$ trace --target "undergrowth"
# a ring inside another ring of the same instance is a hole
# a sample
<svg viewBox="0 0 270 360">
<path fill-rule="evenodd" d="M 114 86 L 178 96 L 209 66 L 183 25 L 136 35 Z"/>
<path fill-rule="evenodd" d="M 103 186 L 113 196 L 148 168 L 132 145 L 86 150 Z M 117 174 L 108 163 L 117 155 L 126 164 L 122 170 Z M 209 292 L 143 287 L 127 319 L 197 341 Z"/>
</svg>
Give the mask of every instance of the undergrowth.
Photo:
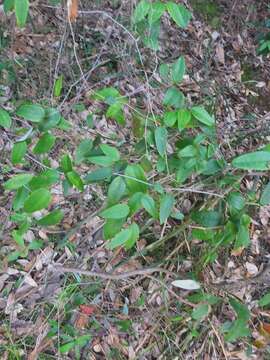
<svg viewBox="0 0 270 360">
<path fill-rule="evenodd" d="M 74 94 L 66 94 L 65 74 L 55 75 L 52 98 L 35 101 L 14 98 L 1 104 L 0 113 L 1 136 L 8 144 L 9 151 L 2 159 L 1 186 L 5 197 L 12 198 L 11 205 L 8 209 L 8 221 L 13 223 L 9 236 L 14 251 L 1 253 L 3 263 L 21 269 L 24 260 L 43 251 L 48 243 L 60 251 L 64 249 L 72 256 L 79 256 L 71 238 L 92 218 L 98 216 L 101 220 L 105 250 L 123 253 L 122 265 L 133 259 L 141 259 L 143 266 L 150 263 L 175 270 L 176 263 L 192 259 L 192 265 L 185 277 L 173 281 L 174 289 L 189 290 L 187 304 L 178 299 L 175 305 L 166 302 L 168 286 L 160 276 L 164 308 L 173 307 L 167 319 L 156 313 L 156 322 L 160 324 L 159 333 L 165 339 L 162 348 L 174 341 L 175 333 L 182 329 L 182 339 L 179 346 L 183 354 L 194 341 L 201 341 L 213 327 L 214 313 L 222 308 L 235 313 L 217 329 L 226 342 L 231 343 L 243 338 L 250 344 L 251 334 L 250 320 L 252 315 L 246 305 L 232 296 L 220 296 L 200 275 L 218 259 L 225 262 L 227 254 L 240 252 L 250 246 L 251 215 L 259 206 L 270 204 L 270 184 L 259 190 L 243 188 L 243 180 L 252 172 L 269 170 L 270 154 L 269 144 L 254 152 L 242 154 L 233 158 L 226 156 L 216 137 L 215 108 L 209 99 L 193 103 L 182 85 L 187 69 L 185 57 L 181 56 L 172 63 L 158 63 L 158 82 L 164 94 L 156 113 L 148 92 L 153 81 L 145 67 L 140 47 L 147 47 L 154 51 L 158 49 L 162 16 L 168 18 L 181 29 L 186 28 L 192 18 L 191 13 L 184 5 L 171 2 L 153 2 L 142 0 L 136 7 L 132 16 L 130 29 L 123 30 L 133 39 L 137 55 L 135 66 L 139 68 L 146 84 L 143 95 L 146 99 L 147 109 L 136 105 L 136 91 L 128 96 L 115 86 L 104 86 L 86 93 L 87 100 L 95 107 L 95 112 L 88 113 L 82 126 L 86 134 L 89 129 L 92 135 L 78 139 L 76 150 L 69 146 L 68 137 L 73 135 L 73 125 L 61 108 L 62 100 Z M 94 301 L 100 292 L 101 283 L 94 284 L 88 289 L 82 284 L 86 279 L 75 274 L 67 276 L 65 285 L 54 304 L 47 305 L 44 316 L 49 322 L 48 341 L 51 346 L 53 340 L 59 354 L 71 353 L 73 358 L 79 359 L 82 349 L 105 327 L 97 318 L 90 321 L 83 332 L 69 324 L 75 307 Z M 23 347 L 33 347 L 33 338 L 29 337 L 16 344 L 11 341 L 2 346 L 3 351 L 8 351 L 10 360 L 20 358 Z M 28 0 L 14 1 L 17 24 L 23 27 L 27 20 Z M 91 211 L 86 218 L 81 218 L 65 231 L 64 225 L 69 212 L 74 214 L 81 205 Z M 132 319 L 128 319 L 128 303 L 121 309 L 126 317 L 121 320 L 112 319 L 112 324 L 125 333 L 132 332 Z M 114 126 L 115 134 L 108 136 L 95 132 L 96 121 L 103 118 Z M 113 344 L 107 353 L 107 358 L 123 358 Z M 133 306 L 149 311 L 142 293 Z M 13 1 L 4 1 L 5 11 L 13 11 Z M 73 107 L 77 112 L 86 110 L 79 100 Z M 176 351 L 169 348 L 165 352 L 165 358 L 172 358 Z M 180 251 L 184 241 L 189 251 Z M 54 320 L 63 312 L 61 323 Z M 105 197 L 98 196 L 100 187 Z M 1 224 L 3 237 L 6 224 Z M 261 306 L 265 306 L 270 302 L 265 300 Z M 41 354 L 40 359 L 51 358 Z M 29 231 L 34 235 L 29 241 Z M 49 236 L 41 236 L 48 231 Z"/>
</svg>

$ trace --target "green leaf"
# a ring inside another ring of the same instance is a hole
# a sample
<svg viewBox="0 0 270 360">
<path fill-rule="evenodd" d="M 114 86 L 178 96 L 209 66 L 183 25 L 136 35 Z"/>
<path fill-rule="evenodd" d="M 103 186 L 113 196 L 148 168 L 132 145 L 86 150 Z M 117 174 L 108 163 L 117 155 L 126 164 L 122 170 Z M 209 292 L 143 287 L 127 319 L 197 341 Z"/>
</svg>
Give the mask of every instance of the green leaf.
<svg viewBox="0 0 270 360">
<path fill-rule="evenodd" d="M 139 227 L 136 223 L 132 223 L 129 228 L 131 231 L 130 237 L 129 238 L 125 243 L 125 249 L 127 250 L 132 248 L 136 243 L 139 238 L 140 231 Z"/>
<path fill-rule="evenodd" d="M 167 137 L 167 132 L 166 128 L 162 127 L 157 127 L 155 130 L 155 139 L 157 150 L 160 156 L 164 157 L 166 153 Z"/>
<path fill-rule="evenodd" d="M 228 203 L 231 213 L 236 214 L 237 214 L 244 208 L 245 204 L 245 198 L 238 192 L 231 192 L 228 197 Z"/>
<path fill-rule="evenodd" d="M 148 12 L 148 21 L 151 26 L 153 24 L 160 19 L 166 9 L 166 5 L 163 3 L 159 1 L 155 2 L 150 4 L 150 8 Z"/>
<path fill-rule="evenodd" d="M 42 132 L 50 130 L 50 129 L 58 127 L 61 128 L 63 127 L 64 130 L 69 129 L 69 127 L 67 127 L 67 121 L 63 118 L 61 118 L 61 116 L 58 110 L 54 108 L 47 108 L 45 112 L 45 116 L 42 120 L 38 125 L 39 130 Z M 62 122 L 62 126 L 61 124 Z"/>
<path fill-rule="evenodd" d="M 104 218 L 109 219 L 120 219 L 124 218 L 129 214 L 130 210 L 128 205 L 124 204 L 116 204 L 118 205 L 114 205 L 102 211 L 99 215 Z"/>
<path fill-rule="evenodd" d="M 50 226 L 58 224 L 62 220 L 64 215 L 63 214 L 61 210 L 57 209 L 47 215 L 38 220 L 38 225 L 45 226 Z"/>
<path fill-rule="evenodd" d="M 14 6 L 15 0 L 4 0 L 4 11 L 6 15 L 8 12 L 13 10 L 14 8 Z"/>
<path fill-rule="evenodd" d="M 40 105 L 34 104 L 23 104 L 25 105 L 21 105 L 17 110 L 16 114 L 20 117 L 24 118 L 26 120 L 37 123 L 41 122 L 45 115 L 45 111 Z M 17 0 L 20 1 L 22 0 Z"/>
<path fill-rule="evenodd" d="M 183 56 L 182 56 L 173 64 L 172 69 L 172 78 L 173 82 L 177 84 L 181 82 L 185 73 L 186 67 L 185 60 Z"/>
<path fill-rule="evenodd" d="M 24 204 L 24 208 L 25 212 L 30 213 L 43 209 L 47 207 L 51 201 L 52 198 L 50 193 L 47 189 L 43 188 L 36 190 L 32 192 L 26 200 Z"/>
<path fill-rule="evenodd" d="M 33 151 L 34 154 L 42 154 L 46 153 L 50 151 L 54 145 L 56 139 L 55 136 L 49 133 L 46 133 L 41 136 L 41 137 L 34 148 Z"/>
<path fill-rule="evenodd" d="M 241 216 L 240 223 L 238 233 L 237 233 L 235 242 L 234 247 L 236 249 L 244 247 L 248 247 L 250 244 L 249 228 L 251 221 L 250 217 L 246 214 L 244 214 Z"/>
<path fill-rule="evenodd" d="M 13 190 L 18 189 L 25 185 L 29 183 L 33 177 L 33 175 L 31 174 L 20 174 L 14 176 L 6 182 L 4 184 L 4 188 L 7 190 Z"/>
<path fill-rule="evenodd" d="M 233 321 L 227 333 L 224 338 L 226 342 L 233 342 L 240 338 L 244 337 L 252 335 L 251 334 L 249 329 L 247 326 L 246 322 L 245 322 L 241 320 L 236 320 L 234 321 Z"/>
<path fill-rule="evenodd" d="M 160 206 L 159 216 L 160 224 L 164 224 L 164 223 L 170 215 L 172 211 L 174 204 L 175 200 L 173 196 L 169 194 L 166 194 L 161 197 Z"/>
<path fill-rule="evenodd" d="M 88 184 L 96 182 L 102 182 L 100 181 L 110 180 L 110 179 L 112 175 L 112 168 L 110 167 L 104 167 L 88 173 L 84 179 L 85 183 Z"/>
<path fill-rule="evenodd" d="M 192 313 L 192 317 L 194 320 L 198 320 L 201 321 L 206 318 L 206 317 L 209 313 L 211 308 L 210 307 L 208 304 L 201 304 L 199 305 L 193 309 Z"/>
<path fill-rule="evenodd" d="M 11 156 L 11 160 L 14 165 L 17 164 L 21 163 L 26 153 L 27 149 L 27 145 L 26 141 L 22 141 L 24 142 L 18 142 L 13 145 Z"/>
<path fill-rule="evenodd" d="M 29 194 L 29 190 L 24 187 L 22 187 L 18 189 L 14 198 L 12 202 L 12 207 L 14 211 L 16 211 L 20 210 L 23 206 L 25 201 Z"/>
<path fill-rule="evenodd" d="M 122 245 L 125 245 L 126 249 L 129 249 L 134 246 L 139 237 L 139 228 L 137 224 L 136 223 L 132 223 L 127 229 L 124 229 L 120 232 L 110 241 L 106 247 L 109 249 L 113 250 L 113 249 Z"/>
<path fill-rule="evenodd" d="M 250 170 L 268 170 L 269 168 L 270 156 L 270 152 L 266 151 L 256 151 L 258 152 L 249 153 L 236 157 L 232 162 L 232 166 L 239 169 Z"/>
<path fill-rule="evenodd" d="M 126 184 L 123 178 L 119 176 L 115 178 L 110 185 L 108 191 L 108 204 L 111 205 L 116 203 L 119 202 L 124 195 L 126 191 Z"/>
<path fill-rule="evenodd" d="M 270 303 L 270 293 L 265 294 L 258 302 L 259 306 L 263 307 L 269 305 Z"/>
<path fill-rule="evenodd" d="M 110 105 L 106 112 L 106 117 L 109 118 L 116 120 L 120 125 L 124 125 L 125 123 L 125 119 L 123 109 L 123 105 L 121 102 L 117 102 L 111 105 Z"/>
<path fill-rule="evenodd" d="M 104 239 L 109 240 L 107 239 L 112 239 L 115 235 L 119 233 L 122 227 L 126 220 L 126 216 L 125 218 L 119 219 L 106 219 L 106 221 L 103 228 L 103 233 Z"/>
<path fill-rule="evenodd" d="M 25 246 L 24 239 L 22 235 L 22 234 L 19 233 L 19 231 L 15 230 L 12 231 L 12 236 L 14 240 L 17 244 L 19 247 L 24 248 Z"/>
<path fill-rule="evenodd" d="M 63 75 L 61 75 L 56 79 L 54 87 L 54 97 L 59 97 L 61 95 L 63 84 Z"/>
<path fill-rule="evenodd" d="M 115 148 L 106 144 L 101 144 L 100 147 L 103 153 L 112 159 L 112 161 L 116 162 L 116 161 L 120 160 L 120 156 L 119 151 Z"/>
<path fill-rule="evenodd" d="M 120 94 L 118 90 L 112 87 L 107 87 L 109 88 L 104 88 L 95 92 L 94 99 L 101 100 L 99 101 L 104 101 L 108 104 L 110 105 L 116 102 L 116 98 L 120 96 Z"/>
<path fill-rule="evenodd" d="M 185 109 L 180 109 L 178 112 L 178 127 L 179 131 L 181 131 L 187 127 L 191 120 L 191 114 L 189 110 Z"/>
<path fill-rule="evenodd" d="M 191 109 L 191 111 L 192 115 L 200 122 L 207 126 L 213 126 L 215 123 L 215 119 L 211 116 L 210 115 L 203 107 L 199 106 L 196 106 Z"/>
<path fill-rule="evenodd" d="M 188 157 L 192 157 L 192 158 L 197 156 L 198 155 L 198 151 L 196 147 L 193 145 L 189 145 L 185 147 L 178 152 L 178 157 L 184 157 L 182 158 Z"/>
<path fill-rule="evenodd" d="M 165 125 L 169 127 L 173 127 L 177 120 L 177 112 L 173 111 L 169 111 L 164 114 L 164 118 L 163 120 Z"/>
<path fill-rule="evenodd" d="M 159 73 L 161 78 L 165 81 L 169 81 L 170 70 L 170 66 L 168 64 L 164 63 L 159 66 Z"/>
<path fill-rule="evenodd" d="M 268 182 L 268 183 L 264 188 L 261 195 L 260 200 L 260 204 L 263 206 L 269 205 L 270 203 L 270 182 Z"/>
<path fill-rule="evenodd" d="M 154 199 L 149 195 L 148 194 L 144 194 L 141 199 L 141 201 L 142 205 L 147 212 L 155 219 L 158 217 L 157 210 L 156 208 Z"/>
<path fill-rule="evenodd" d="M 208 211 L 207 210 L 203 210 L 201 211 L 197 211 L 192 214 L 192 220 L 204 227 L 215 227 L 221 224 L 222 218 L 222 216 L 220 212 L 212 210 Z"/>
<path fill-rule="evenodd" d="M 135 24 L 141 21 L 145 18 L 148 13 L 150 9 L 150 5 L 149 1 L 145 0 L 141 0 L 136 7 L 132 17 L 133 21 Z"/>
<path fill-rule="evenodd" d="M 1 108 L 0 109 L 0 126 L 4 127 L 5 128 L 10 128 L 11 126 L 11 118 L 8 112 L 5 110 Z"/>
<path fill-rule="evenodd" d="M 91 151 L 93 146 L 93 144 L 92 140 L 88 139 L 83 139 L 85 140 L 82 140 L 76 150 L 75 160 L 76 164 L 79 164 L 84 161 L 87 157 L 91 155 Z"/>
<path fill-rule="evenodd" d="M 71 341 L 71 342 L 66 343 L 60 346 L 59 349 L 60 353 L 66 353 L 73 349 L 76 345 L 75 341 Z"/>
<path fill-rule="evenodd" d="M 128 165 L 126 169 L 125 170 L 125 181 L 129 192 L 132 194 L 139 192 L 146 192 L 148 188 L 148 186 L 146 182 L 147 180 L 145 176 L 144 172 L 141 166 L 137 164 L 133 164 L 135 165 Z"/>
<path fill-rule="evenodd" d="M 73 170 L 69 172 L 68 172 L 65 174 L 67 179 L 70 183 L 72 185 L 79 190 L 82 191 L 84 190 L 84 185 L 82 180 L 79 174 Z"/>
<path fill-rule="evenodd" d="M 111 157 L 107 156 L 91 156 L 93 157 L 88 157 L 88 161 L 94 164 L 102 166 L 109 167 L 109 166 L 113 165 L 114 161 Z"/>
<path fill-rule="evenodd" d="M 71 159 L 68 154 L 66 154 L 62 156 L 61 161 L 61 167 L 64 173 L 66 173 L 72 171 L 73 168 Z"/>
<path fill-rule="evenodd" d="M 233 298 L 232 297 L 229 301 L 230 304 L 233 308 L 237 315 L 239 319 L 243 321 L 248 322 L 250 318 L 250 313 L 246 305 L 244 305 L 235 299 Z"/>
<path fill-rule="evenodd" d="M 134 214 L 142 208 L 142 205 L 141 200 L 144 194 L 141 192 L 136 192 L 138 193 L 134 193 L 130 198 L 128 202 L 128 205 L 130 209 L 130 216 L 134 215 Z"/>
<path fill-rule="evenodd" d="M 184 103 L 184 97 L 183 93 L 176 88 L 174 87 L 170 87 L 165 94 L 163 101 L 163 104 L 167 106 L 171 106 L 177 109 L 183 107 Z"/>
<path fill-rule="evenodd" d="M 168 2 L 167 5 L 167 9 L 170 15 L 173 20 L 179 27 L 186 28 L 191 18 L 191 14 L 183 5 L 179 5 L 173 2 Z"/>
<path fill-rule="evenodd" d="M 29 188 L 30 186 L 31 190 L 35 190 L 39 188 L 45 188 L 49 187 L 54 184 L 58 182 L 60 178 L 60 175 L 58 171 L 54 169 L 47 169 L 49 170 L 45 170 L 38 175 L 32 178 L 32 179 L 29 184 Z"/>
<path fill-rule="evenodd" d="M 15 5 L 14 3 L 15 8 L 15 12 L 17 23 L 17 24 L 19 27 L 23 27 L 25 24 L 27 19 L 29 8 L 29 0 L 15 0 Z"/>
</svg>

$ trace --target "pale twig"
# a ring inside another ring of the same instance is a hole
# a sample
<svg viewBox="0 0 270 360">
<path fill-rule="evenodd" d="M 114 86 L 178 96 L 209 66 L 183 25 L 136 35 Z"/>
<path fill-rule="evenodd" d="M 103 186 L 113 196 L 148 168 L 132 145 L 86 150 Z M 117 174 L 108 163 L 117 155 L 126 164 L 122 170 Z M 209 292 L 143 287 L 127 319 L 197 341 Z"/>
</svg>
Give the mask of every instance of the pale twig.
<svg viewBox="0 0 270 360">
<path fill-rule="evenodd" d="M 220 198 L 224 198 L 224 195 L 223 195 L 213 192 L 201 190 L 196 189 L 192 188 L 171 188 L 171 190 L 183 193 L 186 192 L 194 193 L 203 194 L 211 196 L 219 197 Z"/>
<path fill-rule="evenodd" d="M 144 275 L 145 276 L 155 272 L 161 273 L 165 273 L 171 275 L 175 275 L 175 274 L 166 269 L 160 268 L 159 267 L 147 268 L 139 269 L 127 272 L 125 272 L 117 274 L 113 274 L 104 272 L 90 271 L 77 268 L 67 267 L 57 264 L 53 264 L 52 269 L 57 271 L 58 272 L 67 273 L 71 273 L 88 276 L 93 277 L 97 277 L 106 280 L 122 280 L 127 279 L 134 276 Z"/>
</svg>

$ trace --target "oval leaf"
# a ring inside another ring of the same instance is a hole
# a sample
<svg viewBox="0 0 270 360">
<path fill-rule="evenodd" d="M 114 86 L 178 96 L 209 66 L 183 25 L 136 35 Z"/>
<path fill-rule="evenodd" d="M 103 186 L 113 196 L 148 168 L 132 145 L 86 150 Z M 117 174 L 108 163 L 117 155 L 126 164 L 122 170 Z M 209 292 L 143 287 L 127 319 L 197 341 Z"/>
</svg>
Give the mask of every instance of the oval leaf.
<svg viewBox="0 0 270 360">
<path fill-rule="evenodd" d="M 34 148 L 33 151 L 34 154 L 41 154 L 49 152 L 54 145 L 56 137 L 51 134 L 47 133 L 46 133 L 41 136 L 41 137 Z"/>
<path fill-rule="evenodd" d="M 33 177 L 33 175 L 31 174 L 20 174 L 12 177 L 11 179 L 4 183 L 4 188 L 7 190 L 13 190 L 18 189 L 25 185 L 29 183 Z"/>
<path fill-rule="evenodd" d="M 0 126 L 1 126 L 5 128 L 10 128 L 11 124 L 11 119 L 9 113 L 5 110 L 0 108 Z"/>
<path fill-rule="evenodd" d="M 17 24 L 19 27 L 23 27 L 25 24 L 27 19 L 29 8 L 29 0 L 15 0 L 15 5 L 14 3 L 15 8 L 15 12 L 17 23 Z"/>
<path fill-rule="evenodd" d="M 176 82 L 176 84 L 181 82 L 184 76 L 186 67 L 185 62 L 185 60 L 183 56 L 182 56 L 173 64 L 172 69 L 172 79 L 175 84 Z"/>
<path fill-rule="evenodd" d="M 156 145 L 159 155 L 163 157 L 166 153 L 167 136 L 167 132 L 166 128 L 162 127 L 159 127 L 155 129 L 155 139 Z"/>
<path fill-rule="evenodd" d="M 259 151 L 255 152 L 242 155 L 239 156 L 232 161 L 232 163 L 233 167 L 241 169 L 250 170 L 265 170 L 269 169 L 270 156 L 270 152 L 266 151 Z"/>
<path fill-rule="evenodd" d="M 66 173 L 66 177 L 71 184 L 76 188 L 81 191 L 83 191 L 84 187 L 84 186 L 83 182 L 78 173 L 74 171 L 71 171 Z"/>
<path fill-rule="evenodd" d="M 129 213 L 130 210 L 128 205 L 124 204 L 118 204 L 104 210 L 100 213 L 100 216 L 107 219 L 120 219 L 126 217 Z"/>
<path fill-rule="evenodd" d="M 44 117 L 45 116 L 45 112 L 43 108 L 39 105 L 35 104 L 24 104 L 19 107 L 16 113 L 19 116 L 29 121 L 37 123 L 41 121 Z"/>
<path fill-rule="evenodd" d="M 163 224 L 170 215 L 171 214 L 174 203 L 175 200 L 173 196 L 169 194 L 164 194 L 166 195 L 162 196 L 160 204 L 160 210 L 159 214 L 160 224 Z"/>
<path fill-rule="evenodd" d="M 213 126 L 215 124 L 215 120 L 214 119 L 203 107 L 199 106 L 196 106 L 191 109 L 192 114 L 197 120 L 205 125 L 209 126 Z"/>
<path fill-rule="evenodd" d="M 58 224 L 62 220 L 64 215 L 63 214 L 61 210 L 57 209 L 47 215 L 38 220 L 38 224 L 42 226 L 50 226 Z"/>
<path fill-rule="evenodd" d="M 30 213 L 43 209 L 47 207 L 51 201 L 51 196 L 50 192 L 46 189 L 42 188 L 43 189 L 38 189 L 32 192 L 26 200 L 24 204 L 24 208 L 25 212 Z"/>
</svg>

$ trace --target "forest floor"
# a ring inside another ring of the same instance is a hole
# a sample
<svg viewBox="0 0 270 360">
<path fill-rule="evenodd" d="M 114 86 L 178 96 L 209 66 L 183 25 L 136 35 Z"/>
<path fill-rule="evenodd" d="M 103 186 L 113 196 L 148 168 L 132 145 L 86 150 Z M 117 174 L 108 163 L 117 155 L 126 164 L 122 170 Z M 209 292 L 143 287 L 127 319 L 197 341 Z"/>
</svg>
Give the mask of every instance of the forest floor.
<svg viewBox="0 0 270 360">
<path fill-rule="evenodd" d="M 66 217 L 61 225 L 51 229 L 27 232 L 27 242 L 37 238 L 42 240 L 45 246 L 30 253 L 28 257 L 9 263 L 6 256 L 15 248 L 10 235 L 13 226 L 9 218 L 11 195 L 0 190 L 0 221 L 2 225 L 0 257 L 0 359 L 186 359 L 270 359 L 270 311 L 258 306 L 258 300 L 270 290 L 270 277 L 264 275 L 263 280 L 249 281 L 267 267 L 267 262 L 270 257 L 270 206 L 253 207 L 250 231 L 251 246 L 238 252 L 226 250 L 211 264 L 204 267 L 200 265 L 203 246 L 200 241 L 189 241 L 188 232 L 175 231 L 175 221 L 171 221 L 164 237 L 159 241 L 161 226 L 154 224 L 146 225 L 135 252 L 130 256 L 122 249 L 111 251 L 105 248 L 102 232 L 103 220 L 96 214 L 106 196 L 105 185 L 94 183 L 83 193 L 74 192 L 65 198 L 59 189 L 55 189 L 53 202 L 61 205 Z M 88 114 L 97 114 L 96 103 L 89 99 L 90 92 L 105 86 L 115 87 L 124 95 L 129 95 L 131 105 L 144 111 L 150 103 L 156 114 L 160 114 L 163 92 L 157 68 L 160 63 L 172 62 L 183 54 L 187 65 L 187 73 L 180 87 L 191 103 L 201 102 L 213 110 L 217 123 L 217 136 L 221 152 L 230 158 L 245 151 L 252 151 L 270 142 L 270 65 L 269 56 L 258 55 L 259 38 L 267 32 L 266 21 L 270 16 L 270 8 L 267 1 L 193 0 L 185 2 L 194 16 L 186 30 L 178 30 L 166 16 L 162 23 L 159 51 L 154 52 L 142 46 L 140 52 L 149 80 L 147 84 L 137 61 L 138 55 L 134 40 L 130 35 L 130 16 L 134 8 L 134 1 L 96 1 L 82 0 L 80 6 L 81 12 L 70 30 L 64 7 L 44 1 L 35 1 L 31 9 L 30 20 L 25 28 L 19 30 L 15 25 L 14 15 L 4 15 L 0 4 L 0 103 L 12 108 L 21 100 L 43 101 L 58 107 L 72 127 L 63 133 L 54 150 L 67 149 L 72 155 L 82 139 L 117 139 L 124 153 L 132 153 L 137 126 L 128 109 L 125 114 L 128 123 L 124 128 L 100 115 L 91 118 Z M 138 269 L 150 267 L 157 263 L 170 272 L 181 274 L 181 279 L 194 272 L 199 276 L 212 309 L 203 322 L 194 320 L 189 313 L 200 300 L 191 292 L 172 287 L 170 274 L 135 273 Z M 218 302 L 218 298 L 225 299 L 229 294 L 247 305 L 251 314 L 249 338 L 227 343 L 220 329 L 236 316 L 225 301 Z M 88 277 L 78 272 L 63 274 L 49 269 L 52 261 L 66 266 L 111 274 L 120 274 L 134 270 L 135 275 L 127 279 Z M 3 130 L 0 130 L 0 181 L 6 180 L 5 168 L 11 165 L 8 160 L 10 149 Z M 187 193 L 182 196 L 182 213 L 187 214 L 194 204 L 204 201 L 202 194 Z M 261 185 L 261 178 L 251 173 L 241 182 L 241 190 L 250 192 Z M 60 75 L 64 77 L 63 94 L 57 102 L 52 96 L 54 79 Z M 105 12 L 112 17 L 86 14 L 88 10 Z M 213 285 L 228 280 L 238 285 L 218 287 Z M 90 165 L 80 164 L 80 172 L 86 174 L 91 170 Z M 32 158 L 32 168 L 39 168 L 40 164 Z M 85 344 L 84 337 L 90 335 L 92 339 Z"/>
</svg>

